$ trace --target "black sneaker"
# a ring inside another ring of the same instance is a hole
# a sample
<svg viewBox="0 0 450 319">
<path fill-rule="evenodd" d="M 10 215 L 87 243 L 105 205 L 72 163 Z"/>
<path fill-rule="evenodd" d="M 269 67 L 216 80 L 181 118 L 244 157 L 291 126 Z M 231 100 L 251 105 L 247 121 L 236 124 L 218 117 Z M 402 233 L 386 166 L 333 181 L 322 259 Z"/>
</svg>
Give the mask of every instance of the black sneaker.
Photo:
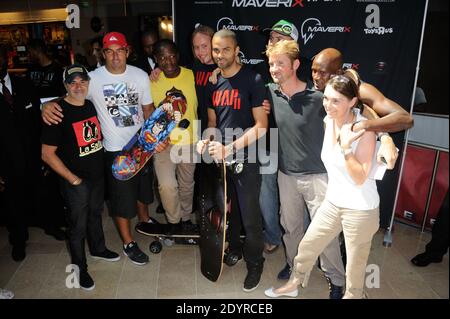
<svg viewBox="0 0 450 319">
<path fill-rule="evenodd" d="M 181 223 L 175 223 L 177 224 L 169 223 L 168 224 L 168 229 L 166 234 L 169 236 L 170 236 L 174 234 L 180 234 L 182 229 L 181 227 Z"/>
<path fill-rule="evenodd" d="M 116 253 L 107 249 L 105 249 L 105 251 L 101 253 L 91 254 L 92 258 L 97 259 L 101 259 L 103 260 L 112 262 L 120 260 L 120 258 L 119 254 Z"/>
<path fill-rule="evenodd" d="M 248 267 L 248 272 L 244 282 L 243 291 L 246 292 L 250 292 L 254 290 L 258 287 L 262 273 L 263 268 L 262 266 L 259 266 L 255 267 Z"/>
<path fill-rule="evenodd" d="M 284 268 L 280 271 L 277 277 L 280 280 L 287 280 L 289 279 L 291 275 L 291 271 L 292 271 L 290 266 L 288 265 L 290 264 L 286 264 Z"/>
<path fill-rule="evenodd" d="M 438 263 L 442 262 L 442 256 L 438 256 L 430 254 L 425 252 L 417 255 L 413 258 L 412 257 L 411 262 L 416 266 L 421 267 L 425 267 L 429 265 L 431 263 Z"/>
<path fill-rule="evenodd" d="M 140 250 L 136 242 L 132 241 L 124 247 L 123 251 L 126 256 L 128 256 L 133 263 L 139 265 L 144 265 L 149 262 L 149 258 L 145 253 Z"/>
<path fill-rule="evenodd" d="M 329 292 L 329 299 L 342 299 L 342 298 L 344 294 L 344 290 L 342 286 L 340 286 L 334 285 L 328 277 L 326 277 L 326 278 L 328 282 L 330 294 Z"/>
<path fill-rule="evenodd" d="M 94 289 L 95 288 L 95 284 L 92 278 L 88 273 L 87 271 L 81 271 L 80 274 L 79 282 L 80 286 L 83 290 L 90 291 Z"/>
</svg>

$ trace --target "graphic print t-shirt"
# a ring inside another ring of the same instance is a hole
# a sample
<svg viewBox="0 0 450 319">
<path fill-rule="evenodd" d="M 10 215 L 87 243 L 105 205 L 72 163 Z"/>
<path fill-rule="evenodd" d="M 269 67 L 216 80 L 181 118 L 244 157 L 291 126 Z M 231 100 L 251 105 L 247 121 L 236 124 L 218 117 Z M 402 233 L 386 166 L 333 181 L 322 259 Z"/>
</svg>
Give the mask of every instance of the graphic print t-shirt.
<svg viewBox="0 0 450 319">
<path fill-rule="evenodd" d="M 230 128 L 235 129 L 240 128 L 244 131 L 255 124 L 252 112 L 252 108 L 261 106 L 267 95 L 265 86 L 260 75 L 256 73 L 244 65 L 237 74 L 229 78 L 218 77 L 218 81 L 216 85 L 208 84 L 208 107 L 215 111 L 217 121 L 216 126 L 220 131 L 222 135 L 222 143 L 227 144 L 231 142 L 232 137 L 225 135 L 225 129 Z M 234 138 L 240 138 L 241 133 Z"/>
<path fill-rule="evenodd" d="M 31 68 L 28 72 L 28 76 L 29 78 L 37 89 L 40 98 L 49 97 L 60 97 L 66 93 L 63 83 L 63 67 L 55 62 L 52 63 L 44 67 L 38 65 Z"/>
<path fill-rule="evenodd" d="M 113 74 L 108 71 L 105 66 L 99 68 L 89 73 L 91 78 L 88 97 L 94 104 L 102 127 L 104 138 L 103 142 L 104 146 L 107 151 L 120 151 L 130 140 L 137 131 L 141 128 L 144 121 L 142 106 L 153 103 L 150 91 L 150 82 L 147 74 L 138 68 L 128 65 L 125 72 L 121 74 Z"/>
<path fill-rule="evenodd" d="M 90 101 L 86 100 L 84 106 L 75 106 L 70 104 L 63 99 L 59 104 L 63 110 L 64 116 L 63 121 L 56 125 L 43 125 L 42 131 L 41 142 L 48 145 L 58 146 L 57 154 L 63 162 L 73 173 L 82 178 L 87 179 L 95 179 L 103 176 L 103 157 L 102 134 L 98 118 L 94 106 Z"/>
<path fill-rule="evenodd" d="M 162 73 L 161 73 L 157 82 L 151 82 L 151 89 L 153 97 L 155 101 L 155 107 L 158 107 L 161 102 L 166 99 L 166 97 L 172 96 L 174 100 L 179 99 L 184 100 L 186 105 L 186 109 L 182 119 L 187 119 L 190 123 L 189 127 L 184 130 L 177 127 L 171 132 L 170 137 L 171 144 L 178 145 L 188 145 L 196 142 L 197 138 L 196 134 L 197 130 L 196 124 L 197 116 L 197 99 L 194 82 L 194 78 L 192 70 L 182 67 L 180 73 L 176 78 L 168 78 Z"/>
<path fill-rule="evenodd" d="M 195 80 L 195 86 L 197 95 L 198 103 L 198 118 L 201 122 L 201 131 L 203 131 L 207 128 L 208 120 L 208 115 L 207 110 L 208 106 L 207 99 L 207 91 L 206 89 L 209 82 L 209 78 L 214 70 L 218 67 L 214 64 L 209 65 L 203 64 L 196 60 L 193 65 L 193 69 Z"/>
</svg>

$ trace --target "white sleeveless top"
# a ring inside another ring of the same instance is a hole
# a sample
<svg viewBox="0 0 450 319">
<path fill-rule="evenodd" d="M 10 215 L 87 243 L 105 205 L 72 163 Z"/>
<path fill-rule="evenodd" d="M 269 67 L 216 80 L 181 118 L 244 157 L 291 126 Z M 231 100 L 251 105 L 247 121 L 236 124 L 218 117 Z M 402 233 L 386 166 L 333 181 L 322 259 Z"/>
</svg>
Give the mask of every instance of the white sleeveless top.
<svg viewBox="0 0 450 319">
<path fill-rule="evenodd" d="M 367 178 L 365 182 L 361 185 L 356 185 L 345 167 L 345 159 L 338 142 L 333 146 L 333 121 L 326 116 L 324 119 L 326 126 L 323 145 L 321 155 L 322 160 L 326 168 L 328 175 L 328 185 L 325 198 L 333 204 L 341 208 L 345 208 L 357 210 L 370 210 L 379 207 L 379 197 L 375 180 Z M 359 110 L 355 109 L 357 121 L 366 119 L 359 112 Z M 357 149 L 360 138 L 351 144 L 353 152 Z M 374 157 L 376 156 L 374 151 Z"/>
</svg>

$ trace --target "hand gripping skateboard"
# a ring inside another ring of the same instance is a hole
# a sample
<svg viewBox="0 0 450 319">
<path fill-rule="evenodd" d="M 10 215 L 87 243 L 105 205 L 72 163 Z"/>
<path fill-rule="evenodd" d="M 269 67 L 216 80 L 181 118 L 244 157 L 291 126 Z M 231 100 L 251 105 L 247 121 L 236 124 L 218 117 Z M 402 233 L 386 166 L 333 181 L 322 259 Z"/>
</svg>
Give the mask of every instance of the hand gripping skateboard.
<svg viewBox="0 0 450 319">
<path fill-rule="evenodd" d="M 153 155 L 156 146 L 160 143 L 166 141 L 174 128 L 177 127 L 178 120 L 178 127 L 185 129 L 190 125 L 189 121 L 185 119 L 179 120 L 186 110 L 186 101 L 181 94 L 171 94 L 166 97 L 148 119 L 144 123 L 142 129 L 133 136 L 133 137 L 122 150 L 120 154 L 116 156 L 112 166 L 112 172 L 114 177 L 119 180 L 128 180 L 135 176 L 146 164 Z"/>
</svg>

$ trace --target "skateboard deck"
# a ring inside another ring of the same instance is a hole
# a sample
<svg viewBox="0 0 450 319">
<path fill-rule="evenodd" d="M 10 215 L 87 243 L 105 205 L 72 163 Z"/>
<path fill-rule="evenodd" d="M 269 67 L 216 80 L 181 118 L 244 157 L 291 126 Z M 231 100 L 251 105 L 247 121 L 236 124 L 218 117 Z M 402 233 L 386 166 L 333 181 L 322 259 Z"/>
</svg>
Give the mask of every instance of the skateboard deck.
<svg viewBox="0 0 450 319">
<path fill-rule="evenodd" d="M 199 206 L 200 218 L 200 236 L 199 243 L 201 258 L 201 273 L 208 279 L 214 282 L 218 280 L 222 272 L 224 255 L 227 225 L 227 197 L 226 168 L 224 163 L 214 163 L 203 165 L 202 168 L 199 191 L 200 190 Z"/>
<path fill-rule="evenodd" d="M 141 130 L 137 132 L 116 157 L 112 165 L 112 172 L 114 177 L 119 180 L 128 180 L 135 176 L 146 164 L 153 155 L 156 146 L 160 143 L 166 141 L 172 131 L 177 125 L 177 113 L 179 113 L 179 119 L 186 112 L 186 101 L 182 95 L 180 96 L 172 92 L 163 100 L 149 118 L 145 121 Z M 190 125 L 189 120 L 183 119 L 178 123 L 178 127 L 185 129 Z"/>
<path fill-rule="evenodd" d="M 147 236 L 153 236 L 156 240 L 151 243 L 149 248 L 152 253 L 159 253 L 162 249 L 162 242 L 169 246 L 174 242 L 182 244 L 194 245 L 198 244 L 198 240 L 200 236 L 198 232 L 194 231 L 182 231 L 175 233 L 169 234 L 170 225 L 160 223 L 153 219 L 151 223 L 147 223 L 143 222 L 137 224 L 135 228 L 137 232 L 143 234 Z"/>
</svg>

